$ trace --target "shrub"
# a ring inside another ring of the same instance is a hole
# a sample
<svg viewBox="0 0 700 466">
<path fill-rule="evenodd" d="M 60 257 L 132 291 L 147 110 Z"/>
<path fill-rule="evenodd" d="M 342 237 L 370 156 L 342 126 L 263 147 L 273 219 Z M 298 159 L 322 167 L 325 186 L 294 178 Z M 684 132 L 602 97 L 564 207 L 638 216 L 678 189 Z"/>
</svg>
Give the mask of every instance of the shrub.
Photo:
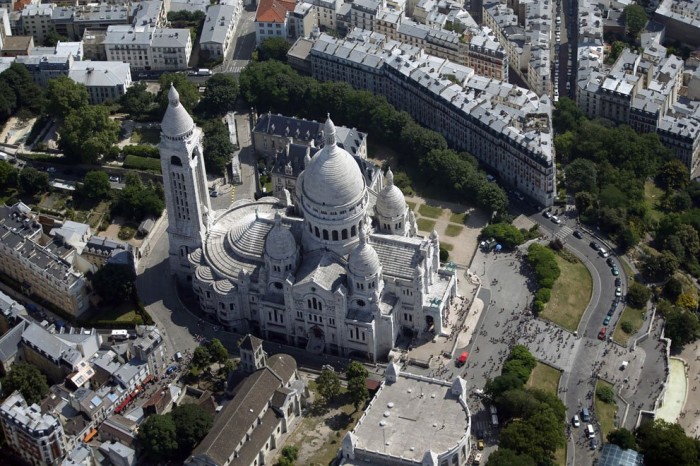
<svg viewBox="0 0 700 466">
<path fill-rule="evenodd" d="M 158 159 L 160 155 L 159 150 L 157 146 L 147 145 L 127 145 L 122 148 L 122 152 L 125 156 L 132 155 L 149 158 L 154 158 Z"/>
<path fill-rule="evenodd" d="M 440 244 L 439 257 L 441 262 L 445 262 L 448 260 L 449 256 L 449 251 L 446 249 L 441 245 Z"/>
<path fill-rule="evenodd" d="M 536 299 L 533 304 L 533 312 L 536 316 L 544 310 L 545 305 L 546 304 L 541 301 L 537 301 Z"/>
<path fill-rule="evenodd" d="M 628 321 L 623 321 L 621 324 L 621 330 L 627 334 L 631 334 L 634 330 L 634 328 L 632 322 Z"/>
<path fill-rule="evenodd" d="M 611 404 L 615 402 L 614 401 L 615 396 L 612 388 L 605 386 L 601 386 L 596 389 L 596 395 L 599 399 L 605 403 Z"/>
<path fill-rule="evenodd" d="M 550 301 L 551 297 L 551 289 L 549 288 L 541 288 L 536 292 L 535 296 L 535 300 L 537 301 L 541 301 L 542 303 L 546 303 Z"/>
</svg>

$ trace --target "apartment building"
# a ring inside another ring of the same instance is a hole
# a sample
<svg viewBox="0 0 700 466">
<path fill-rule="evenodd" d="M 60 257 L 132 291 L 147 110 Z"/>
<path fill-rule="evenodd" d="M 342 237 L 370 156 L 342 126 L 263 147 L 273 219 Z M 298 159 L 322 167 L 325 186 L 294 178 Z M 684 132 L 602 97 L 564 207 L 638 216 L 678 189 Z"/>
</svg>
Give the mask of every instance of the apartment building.
<svg viewBox="0 0 700 466">
<path fill-rule="evenodd" d="M 17 391 L 9 396 L 0 406 L 0 421 L 2 425 L 4 436 L 10 448 L 19 456 L 30 464 L 37 466 L 51 466 L 59 464 L 62 458 L 67 452 L 65 433 L 58 417 L 41 411 L 40 407 L 36 404 L 28 405 L 21 393 Z"/>
<path fill-rule="evenodd" d="M 0 206 L 0 270 L 20 286 L 23 293 L 46 301 L 77 318 L 88 309 L 89 304 L 86 278 L 72 266 L 75 249 L 59 240 L 49 238 L 44 235 L 36 217 L 27 206 L 20 202 L 10 207 Z"/>
<path fill-rule="evenodd" d="M 500 175 L 502 180 L 542 205 L 552 205 L 555 195 L 556 173 L 551 120 L 552 104 L 547 96 L 538 97 L 535 93 L 507 83 L 476 75 L 473 69 L 427 54 L 418 48 L 393 42 L 383 44 L 340 40 L 321 34 L 314 44 L 309 54 L 313 76 L 321 80 L 345 81 L 357 88 L 371 91 L 385 96 L 392 105 L 411 114 L 419 123 L 442 134 L 451 146 L 458 150 L 466 150 Z"/>
<path fill-rule="evenodd" d="M 304 2 L 296 4 L 293 11 L 289 14 L 288 25 L 288 39 L 293 40 L 300 38 L 309 37 L 318 26 L 318 15 L 317 10 L 312 4 Z"/>
<path fill-rule="evenodd" d="M 342 0 L 312 0 L 312 3 L 317 11 L 318 24 L 322 30 L 337 30 L 336 16 L 343 2 Z"/>
<path fill-rule="evenodd" d="M 150 28 L 141 28 L 130 26 L 109 26 L 103 43 L 105 50 L 105 54 L 108 61 L 126 62 L 131 66 L 132 70 L 151 70 L 155 71 L 182 70 L 187 68 L 192 48 L 192 40 L 188 29 Z"/>
<path fill-rule="evenodd" d="M 351 3 L 350 14 L 350 28 L 358 28 L 366 30 L 373 31 L 376 17 L 382 5 L 381 0 L 356 0 Z"/>
<path fill-rule="evenodd" d="M 108 101 L 116 102 L 125 94 L 132 83 L 130 67 L 128 63 L 99 61 L 95 62 L 89 61 L 75 61 L 72 65 L 68 73 L 68 77 L 75 82 L 86 86 L 91 104 L 98 104 Z"/>
<path fill-rule="evenodd" d="M 232 40 L 234 36 L 240 13 L 236 6 L 228 5 L 212 5 L 207 10 L 200 40 L 200 50 L 206 52 L 212 58 L 224 57 L 227 53 Z"/>
<path fill-rule="evenodd" d="M 280 37 L 286 39 L 288 34 L 288 30 L 287 26 L 290 13 L 294 11 L 296 4 L 293 0 L 261 0 L 258 5 L 255 21 L 256 41 L 258 45 L 267 38 L 274 37 Z"/>
<path fill-rule="evenodd" d="M 654 20 L 664 25 L 666 37 L 672 40 L 677 40 L 691 47 L 696 47 L 700 46 L 700 0 L 662 0 L 654 13 Z"/>
<path fill-rule="evenodd" d="M 51 21 L 53 8 L 52 4 L 28 4 L 21 12 L 21 22 L 22 34 L 32 36 L 36 44 L 40 44 L 44 43 L 48 33 L 54 28 Z"/>
</svg>

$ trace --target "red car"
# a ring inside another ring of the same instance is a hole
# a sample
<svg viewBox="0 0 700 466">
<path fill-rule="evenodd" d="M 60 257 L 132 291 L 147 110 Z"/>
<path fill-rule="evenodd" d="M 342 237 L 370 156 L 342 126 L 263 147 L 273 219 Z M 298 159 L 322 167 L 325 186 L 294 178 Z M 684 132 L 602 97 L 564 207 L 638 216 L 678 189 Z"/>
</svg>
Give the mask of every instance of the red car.
<svg viewBox="0 0 700 466">
<path fill-rule="evenodd" d="M 468 352 L 462 352 L 458 359 L 456 363 L 459 368 L 465 364 L 468 357 Z"/>
<path fill-rule="evenodd" d="M 598 335 L 598 339 L 604 341 L 606 337 L 606 330 L 607 330 L 604 326 L 600 331 Z"/>
</svg>

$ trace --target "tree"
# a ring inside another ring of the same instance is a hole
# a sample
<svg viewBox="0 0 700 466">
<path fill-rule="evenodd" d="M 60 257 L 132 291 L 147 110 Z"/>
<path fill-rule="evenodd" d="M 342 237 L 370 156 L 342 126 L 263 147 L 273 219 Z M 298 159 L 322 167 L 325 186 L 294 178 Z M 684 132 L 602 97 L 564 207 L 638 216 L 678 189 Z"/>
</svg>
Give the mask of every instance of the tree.
<svg viewBox="0 0 700 466">
<path fill-rule="evenodd" d="M 85 176 L 80 191 L 82 195 L 90 199 L 103 199 L 109 194 L 111 187 L 108 174 L 101 171 L 90 171 Z"/>
<path fill-rule="evenodd" d="M 203 154 L 207 171 L 211 173 L 221 174 L 225 173 L 226 167 L 230 160 L 235 149 L 230 140 L 230 135 L 227 126 L 219 119 L 214 119 L 206 122 L 203 128 L 204 133 L 203 146 L 204 151 Z"/>
<path fill-rule="evenodd" d="M 153 183 L 144 184 L 139 176 L 134 173 L 127 173 L 125 180 L 125 185 L 119 193 L 115 202 L 112 207 L 113 213 L 122 215 L 135 220 L 139 221 L 147 217 L 158 217 L 162 212 L 164 205 L 162 185 Z"/>
<path fill-rule="evenodd" d="M 56 28 L 51 28 L 46 34 L 44 40 L 43 45 L 47 47 L 54 47 L 60 42 L 64 42 L 68 41 L 68 38 L 64 36 L 59 34 L 55 29 Z"/>
<path fill-rule="evenodd" d="M 663 189 L 667 191 L 684 189 L 687 185 L 690 178 L 688 170 L 685 164 L 678 159 L 673 158 L 660 166 L 657 173 L 656 180 L 659 186 Z"/>
<path fill-rule="evenodd" d="M 629 36 L 636 39 L 646 25 L 648 18 L 644 8 L 635 4 L 626 6 L 623 11 L 625 20 L 626 29 Z"/>
<path fill-rule="evenodd" d="M 339 376 L 335 371 L 325 368 L 316 379 L 316 383 L 319 393 L 327 403 L 339 394 L 341 390 L 341 385 Z"/>
<path fill-rule="evenodd" d="M 46 377 L 40 372 L 38 368 L 30 364 L 21 362 L 14 362 L 6 376 L 3 380 L 2 388 L 5 398 L 16 391 L 20 392 L 28 404 L 40 403 L 43 398 L 48 394 L 49 388 Z"/>
<path fill-rule="evenodd" d="M 512 359 L 505 362 L 503 366 L 502 372 L 505 374 L 512 374 L 520 378 L 523 383 L 526 383 L 530 376 L 531 370 L 522 360 Z"/>
<path fill-rule="evenodd" d="M 48 97 L 47 108 L 47 113 L 55 118 L 64 118 L 70 113 L 74 111 L 79 111 L 89 105 L 89 96 L 85 85 L 77 83 L 66 76 L 61 76 L 49 80 L 46 93 Z"/>
<path fill-rule="evenodd" d="M 681 308 L 687 311 L 696 311 L 698 307 L 698 301 L 695 294 L 690 292 L 686 292 L 681 294 L 676 301 L 676 305 Z"/>
<path fill-rule="evenodd" d="M 133 296 L 135 289 L 135 280 L 136 276 L 132 266 L 126 264 L 108 263 L 98 270 L 93 276 L 91 280 L 92 286 L 102 299 L 111 304 L 118 304 Z"/>
<path fill-rule="evenodd" d="M 35 194 L 49 190 L 49 178 L 47 173 L 39 171 L 32 167 L 26 167 L 19 173 L 19 185 L 22 192 L 29 194 Z"/>
<path fill-rule="evenodd" d="M 213 361 L 222 364 L 229 360 L 229 354 L 227 350 L 223 345 L 220 340 L 215 338 L 216 339 L 212 339 L 208 345 L 208 350 Z"/>
<path fill-rule="evenodd" d="M 529 456 L 525 454 L 519 454 L 514 451 L 507 448 L 500 448 L 488 456 L 487 466 L 536 466 L 535 461 Z"/>
<path fill-rule="evenodd" d="M 288 445 L 283 448 L 281 452 L 280 458 L 276 464 L 276 466 L 293 466 L 298 458 L 298 447 L 292 445 Z"/>
<path fill-rule="evenodd" d="M 356 361 L 352 361 L 346 369 L 346 375 L 348 379 L 348 391 L 350 394 L 355 410 L 358 410 L 361 405 L 369 398 L 369 393 L 365 383 L 368 373 L 367 369 L 360 363 Z"/>
<path fill-rule="evenodd" d="M 15 186 L 18 182 L 18 171 L 9 163 L 5 161 L 0 160 L 0 187 Z"/>
<path fill-rule="evenodd" d="M 44 94 L 41 89 L 34 82 L 32 76 L 24 65 L 17 63 L 12 63 L 9 68 L 4 71 L 0 74 L 0 79 L 6 83 L 14 91 L 17 107 L 25 109 L 35 114 L 39 112 L 43 106 Z"/>
<path fill-rule="evenodd" d="M 274 60 L 286 62 L 286 56 L 290 46 L 289 42 L 285 39 L 280 37 L 273 37 L 263 40 L 258 47 L 258 56 L 261 61 Z"/>
<path fill-rule="evenodd" d="M 133 118 L 139 118 L 148 112 L 155 100 L 155 96 L 147 90 L 147 84 L 142 81 L 134 84 L 128 88 L 125 94 L 121 96 L 120 101 L 123 111 L 129 114 Z"/>
<path fill-rule="evenodd" d="M 674 303 L 683 292 L 683 286 L 681 282 L 676 277 L 671 277 L 664 286 L 663 291 L 664 296 Z"/>
<path fill-rule="evenodd" d="M 576 129 L 580 121 L 582 121 L 585 117 L 583 113 L 575 102 L 567 97 L 561 97 L 558 102 L 553 113 L 553 123 L 556 133 L 562 134 L 568 131 Z"/>
<path fill-rule="evenodd" d="M 4 121 L 14 114 L 17 109 L 17 98 L 15 92 L 7 82 L 1 79 L 0 80 L 0 119 Z"/>
<path fill-rule="evenodd" d="M 505 223 L 492 223 L 483 228 L 479 238 L 484 239 L 494 238 L 499 243 L 508 248 L 513 248 L 523 243 L 525 239 L 521 231 L 511 224 Z"/>
<path fill-rule="evenodd" d="M 679 265 L 679 260 L 671 251 L 663 251 L 660 255 L 650 254 L 645 255 L 642 259 L 642 270 L 645 276 L 651 280 L 664 280 L 673 275 Z"/>
<path fill-rule="evenodd" d="M 628 320 L 626 320 L 620 323 L 622 331 L 629 335 L 633 333 L 634 331 L 634 326 L 632 322 Z"/>
<path fill-rule="evenodd" d="M 681 466 L 696 466 L 700 460 L 698 441 L 687 436 L 679 424 L 672 424 L 658 419 L 653 421 L 644 422 L 636 429 L 636 436 L 640 451 L 644 456 L 645 466 L 664 466 L 668 465 Z"/>
<path fill-rule="evenodd" d="M 638 308 L 644 308 L 647 302 L 651 296 L 651 291 L 645 286 L 635 281 L 633 281 L 628 290 L 626 298 L 628 303 L 633 307 Z"/>
<path fill-rule="evenodd" d="M 238 81 L 233 76 L 225 74 L 216 74 L 207 80 L 205 92 L 203 97 L 198 106 L 206 113 L 213 115 L 222 115 L 234 109 L 239 93 L 239 88 Z M 269 40 L 268 38 L 263 44 Z M 287 41 L 282 39 L 285 43 Z"/>
<path fill-rule="evenodd" d="M 231 359 L 227 359 L 222 366 L 219 371 L 219 374 L 225 376 L 223 377 L 228 377 L 232 372 L 236 370 L 237 366 L 235 362 Z"/>
<path fill-rule="evenodd" d="M 623 449 L 631 449 L 636 450 L 638 449 L 637 445 L 636 440 L 632 432 L 624 428 L 619 428 L 608 433 L 607 438 L 608 442 L 616 445 Z"/>
<path fill-rule="evenodd" d="M 581 192 L 597 192 L 597 166 L 590 160 L 581 158 L 575 160 L 565 168 L 567 189 L 575 194 Z"/>
<path fill-rule="evenodd" d="M 199 369 L 203 369 L 207 367 L 211 364 L 212 360 L 211 354 L 206 346 L 198 346 L 195 350 L 191 361 L 191 365 Z"/>
<path fill-rule="evenodd" d="M 110 118 L 108 108 L 100 105 L 94 105 L 70 112 L 66 117 L 60 130 L 59 146 L 66 156 L 74 162 L 96 164 L 101 156 L 108 153 L 118 139 L 120 124 Z"/>
<path fill-rule="evenodd" d="M 511 350 L 508 360 L 517 360 L 522 362 L 524 366 L 532 370 L 536 367 L 537 363 L 536 359 L 529 350 L 526 346 L 519 344 L 514 346 Z"/>
<path fill-rule="evenodd" d="M 484 390 L 488 397 L 495 400 L 504 393 L 510 390 L 516 390 L 523 387 L 524 383 L 521 379 L 514 374 L 504 373 L 491 380 L 486 381 L 485 390 Z"/>
<path fill-rule="evenodd" d="M 138 436 L 141 445 L 147 457 L 155 461 L 167 460 L 174 457 L 178 449 L 178 442 L 175 422 L 171 415 L 159 415 L 155 414 L 148 417 L 139 427 Z"/>
<path fill-rule="evenodd" d="M 194 447 L 197 444 L 207 435 L 213 424 L 213 418 L 211 414 L 198 405 L 192 404 L 183 404 L 175 408 L 172 412 L 172 418 L 175 425 L 177 443 L 180 457 L 185 459 Z"/>
<path fill-rule="evenodd" d="M 169 103 L 168 95 L 172 84 L 179 94 L 179 101 L 188 112 L 191 113 L 199 101 L 200 97 L 198 89 L 196 85 L 189 81 L 186 75 L 182 73 L 167 73 L 160 76 L 159 81 L 160 87 L 160 91 L 157 97 L 160 107 L 162 113 L 164 113 Z"/>
<path fill-rule="evenodd" d="M 664 313 L 666 319 L 665 332 L 666 336 L 671 339 L 671 344 L 673 349 L 681 349 L 686 344 L 694 341 L 700 337 L 700 323 L 696 315 L 690 312 L 673 307 Z"/>
<path fill-rule="evenodd" d="M 478 204 L 489 212 L 503 213 L 507 212 L 508 202 L 507 196 L 504 190 L 495 183 L 484 183 L 478 188 L 477 199 Z"/>
<path fill-rule="evenodd" d="M 620 55 L 624 50 L 626 46 L 626 43 L 621 41 L 614 41 L 612 45 L 610 53 L 608 57 L 607 62 L 614 63 Z"/>
</svg>

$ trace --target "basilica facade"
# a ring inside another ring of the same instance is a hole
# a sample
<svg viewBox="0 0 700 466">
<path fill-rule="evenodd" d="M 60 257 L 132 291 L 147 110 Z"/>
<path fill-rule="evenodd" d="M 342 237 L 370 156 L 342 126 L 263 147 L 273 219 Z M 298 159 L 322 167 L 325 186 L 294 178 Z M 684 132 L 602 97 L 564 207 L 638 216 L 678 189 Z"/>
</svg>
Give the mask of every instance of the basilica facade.
<svg viewBox="0 0 700 466">
<path fill-rule="evenodd" d="M 181 282 L 189 284 L 198 298 L 202 310 L 230 331 L 256 334 L 266 339 L 302 347 L 314 353 L 324 352 L 374 361 L 385 359 L 399 335 L 440 335 L 448 302 L 456 293 L 456 278 L 453 271 L 441 268 L 439 257 L 439 239 L 435 231 L 427 238 L 417 235 L 415 219 L 400 189 L 394 185 L 391 171 L 386 172 L 386 182 L 369 187 L 357 160 L 336 143 L 336 129 L 329 117 L 324 125 L 322 148 L 305 158 L 292 195 L 284 189 L 284 195 L 236 202 L 226 210 L 212 211 L 206 189 L 206 173 L 202 156 L 201 131 L 181 104 L 176 89 L 170 88 L 170 102 L 162 123 L 161 158 L 169 220 L 170 270 Z"/>
</svg>

